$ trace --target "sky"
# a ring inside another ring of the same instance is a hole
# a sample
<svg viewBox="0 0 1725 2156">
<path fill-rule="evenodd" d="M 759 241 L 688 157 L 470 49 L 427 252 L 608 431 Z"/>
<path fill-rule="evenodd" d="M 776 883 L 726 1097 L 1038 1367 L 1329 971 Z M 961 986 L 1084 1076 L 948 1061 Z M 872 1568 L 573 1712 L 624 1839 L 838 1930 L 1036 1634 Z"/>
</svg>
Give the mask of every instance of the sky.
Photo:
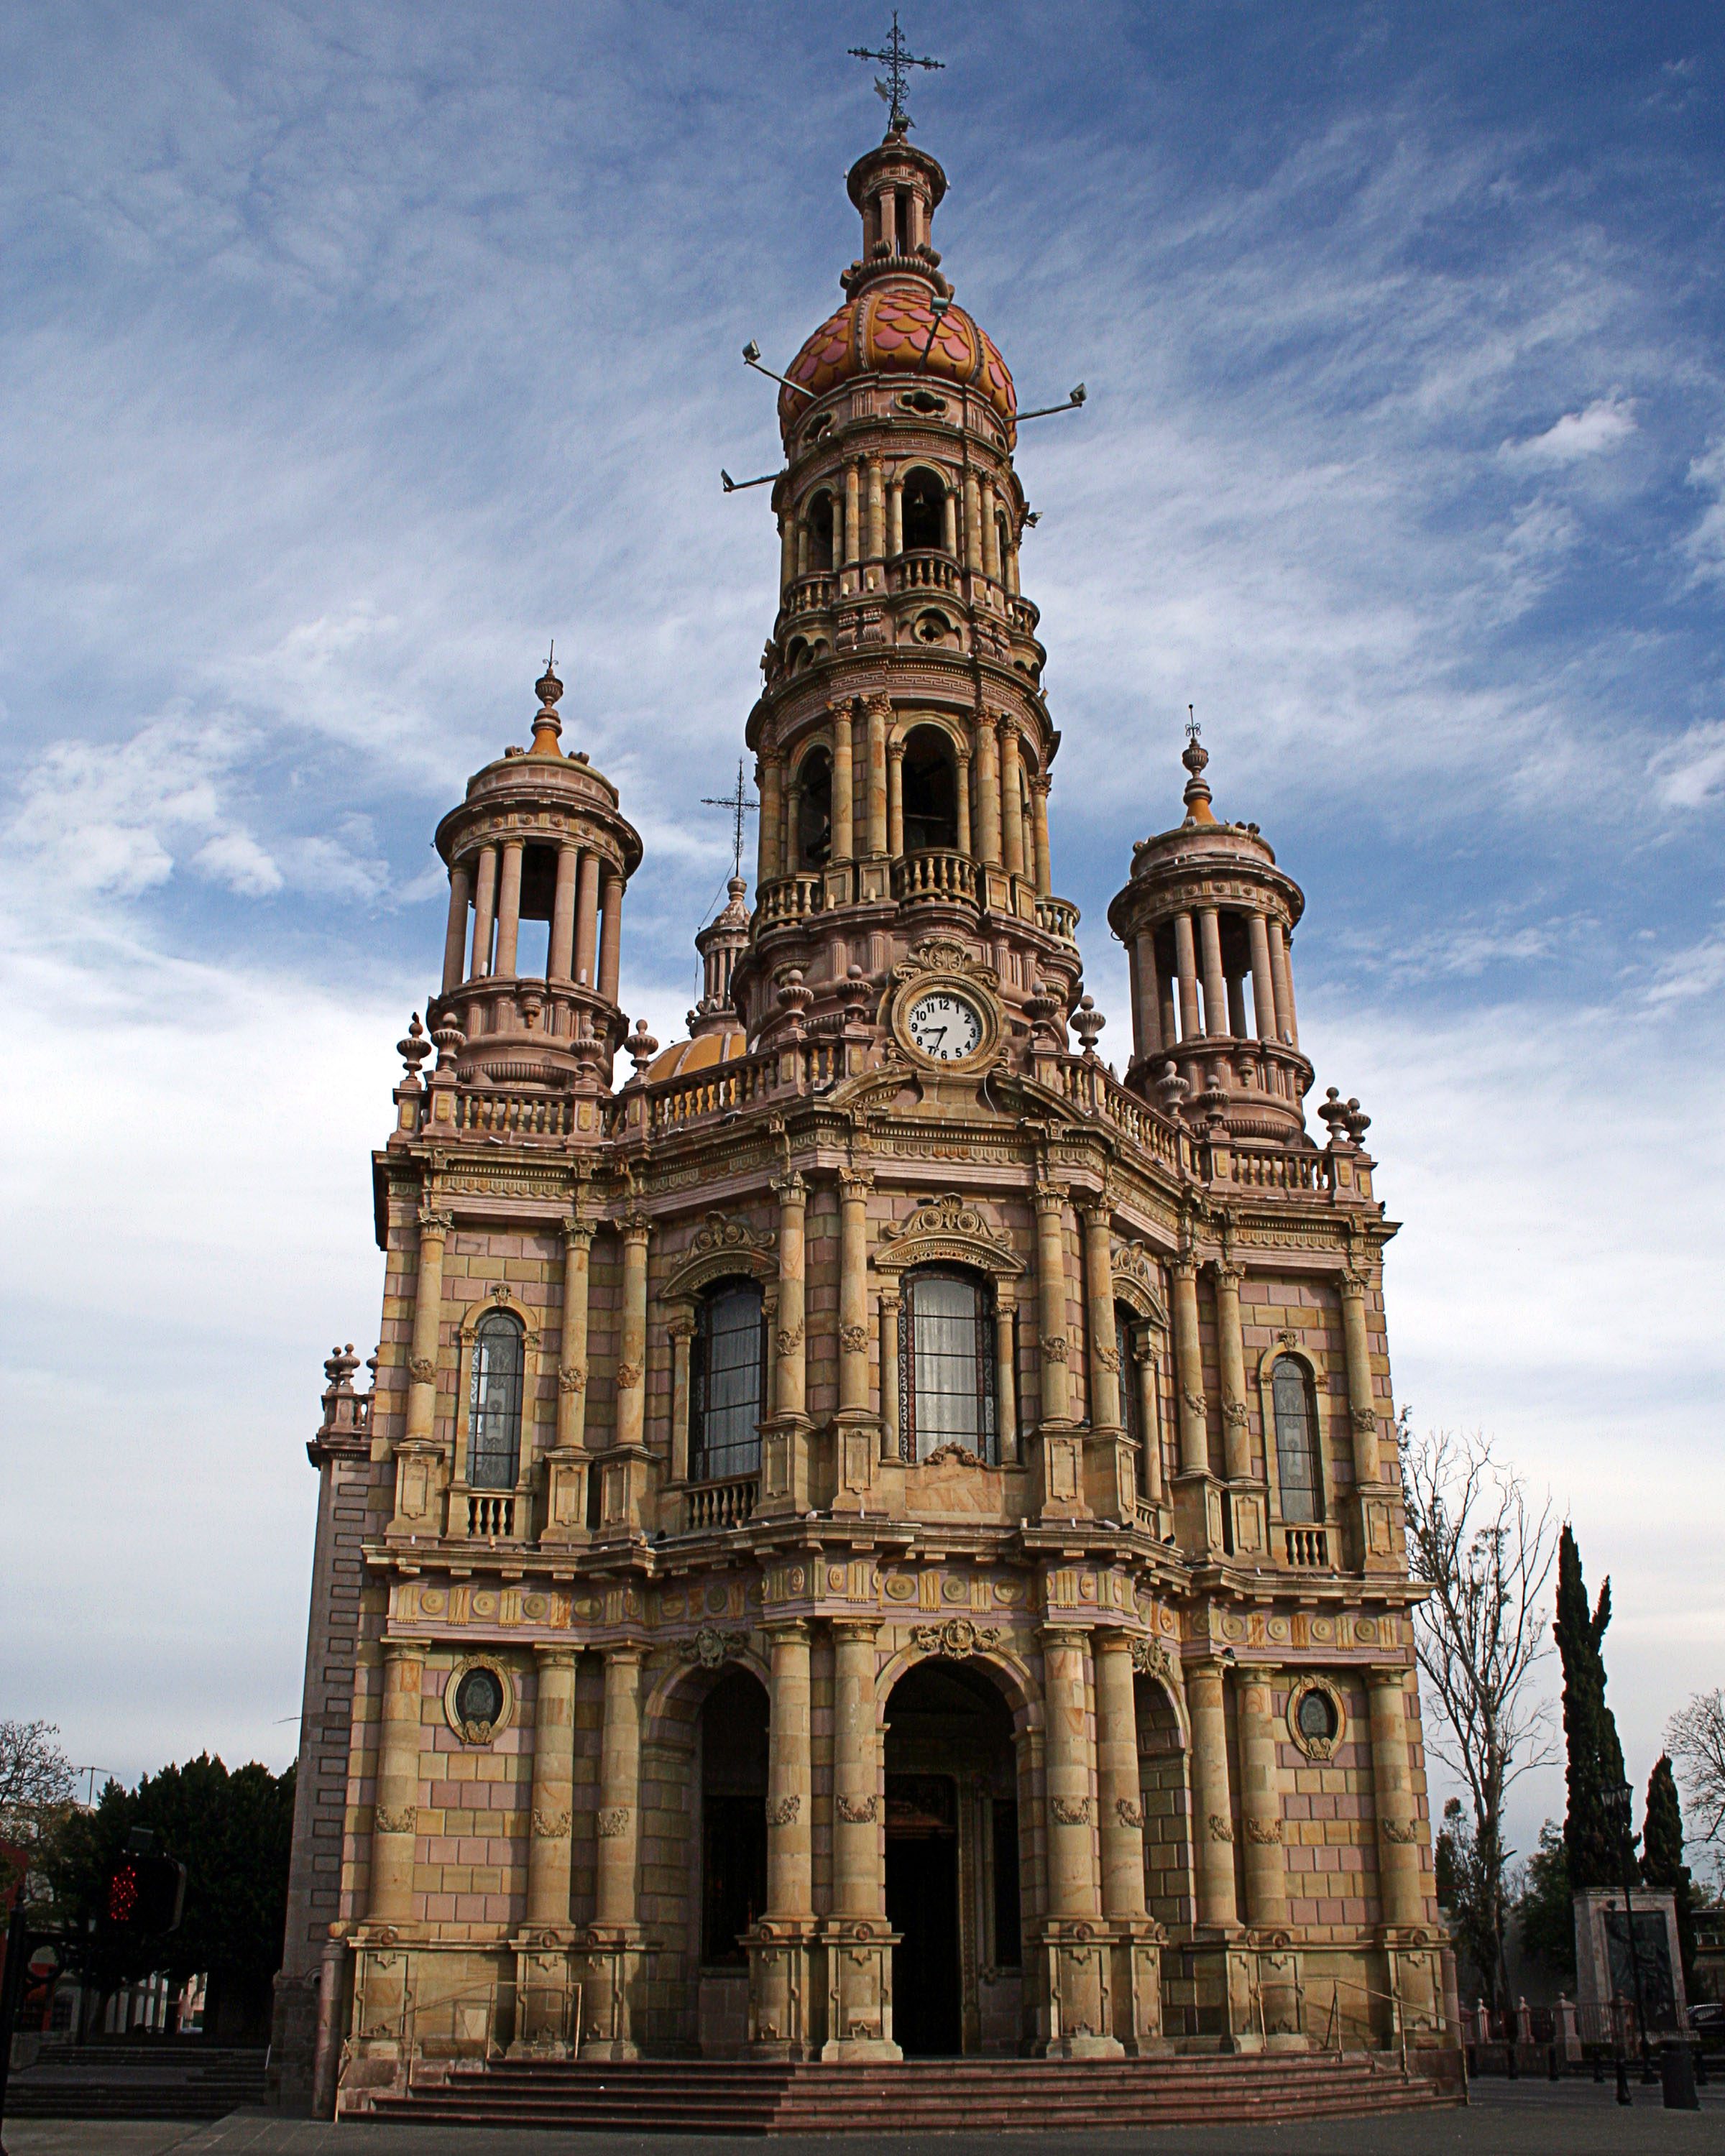
<svg viewBox="0 0 1725 2156">
<path fill-rule="evenodd" d="M 294 1750 L 316 1483 L 305 1458 L 331 1342 L 374 1340 L 381 1272 L 371 1233 L 368 1151 L 388 1132 L 395 1040 L 435 984 L 445 888 L 429 834 L 471 771 L 526 733 L 548 639 L 557 638 L 566 732 L 616 782 L 647 850 L 625 907 L 623 1003 L 668 1041 L 696 992 L 692 933 L 722 897 L 731 783 L 773 608 L 778 548 L 765 490 L 725 495 L 717 479 L 778 468 L 772 388 L 739 361 L 748 338 L 779 367 L 831 309 L 857 237 L 842 177 L 884 116 L 850 45 L 880 42 L 889 11 L 844 4 L 129 4 L 61 3 L 0 16 L 0 903 L 8 1116 L 0 1163 L 3 1713 L 49 1718 L 75 1762 L 129 1777 L 203 1748 L 285 1765 Z M 1086 383 L 1083 411 L 1026 425 L 1018 465 L 1040 521 L 1023 553 L 1061 742 L 1050 810 L 1056 889 L 1075 900 L 1106 1055 L 1130 1052 L 1123 958 L 1103 919 L 1137 839 L 1178 820 L 1180 721 L 1196 706 L 1219 814 L 1259 822 L 1308 895 L 1295 972 L 1317 1081 L 1363 1099 L 1396 1237 L 1386 1267 L 1397 1396 L 1420 1430 L 1481 1430 L 1579 1534 L 1590 1583 L 1612 1576 L 1611 1696 L 1639 1784 L 1671 1712 L 1725 1677 L 1717 1335 L 1722 1296 L 1725 528 L 1725 22 L 1707 6 L 917 3 L 903 27 L 945 69 L 914 82 L 910 110 L 952 182 L 934 234 L 959 294 L 1006 353 L 1028 407 Z M 1549 1769 L 1516 1793 L 1521 1847 L 1563 1801 Z"/>
</svg>

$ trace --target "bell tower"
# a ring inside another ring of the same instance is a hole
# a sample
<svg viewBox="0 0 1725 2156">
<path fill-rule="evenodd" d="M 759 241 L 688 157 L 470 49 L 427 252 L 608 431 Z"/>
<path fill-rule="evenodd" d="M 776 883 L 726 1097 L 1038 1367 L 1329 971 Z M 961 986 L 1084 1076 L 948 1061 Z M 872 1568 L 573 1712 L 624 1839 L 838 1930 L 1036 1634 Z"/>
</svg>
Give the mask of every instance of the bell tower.
<svg viewBox="0 0 1725 2156">
<path fill-rule="evenodd" d="M 929 936 L 958 937 L 998 975 L 1010 1064 L 1027 1065 L 1035 1002 L 1069 1009 L 1078 992 L 1077 908 L 1054 895 L 1046 814 L 1051 768 L 1059 742 L 1043 693 L 1037 608 L 1020 591 L 1019 555 L 1028 507 L 1013 461 L 1018 408 L 1012 377 L 991 339 L 955 300 L 931 234 L 947 183 L 942 167 L 896 126 L 849 173 L 849 193 L 861 218 L 861 252 L 840 278 L 845 303 L 806 342 L 783 377 L 778 411 L 788 462 L 773 495 L 781 540 L 779 607 L 762 661 L 765 686 L 747 723 L 761 805 L 756 911 L 732 988 L 752 1051 L 799 1028 L 803 1037 L 855 1029 L 860 1001 L 879 1048 L 892 967 Z"/>
</svg>

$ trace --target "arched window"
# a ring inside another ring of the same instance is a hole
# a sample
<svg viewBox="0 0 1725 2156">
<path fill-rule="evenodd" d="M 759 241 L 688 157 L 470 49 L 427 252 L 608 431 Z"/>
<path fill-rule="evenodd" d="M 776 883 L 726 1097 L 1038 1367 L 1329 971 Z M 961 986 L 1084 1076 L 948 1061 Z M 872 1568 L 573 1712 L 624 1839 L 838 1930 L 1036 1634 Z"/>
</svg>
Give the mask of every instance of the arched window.
<svg viewBox="0 0 1725 2156">
<path fill-rule="evenodd" d="M 691 1360 L 691 1477 L 696 1481 L 726 1480 L 758 1473 L 760 1457 L 759 1424 L 765 1404 L 766 1342 L 762 1291 L 753 1281 L 730 1280 L 712 1287 L 698 1302 Z"/>
<path fill-rule="evenodd" d="M 476 1327 L 473 1345 L 468 1449 L 468 1482 L 475 1489 L 514 1489 L 518 1478 L 524 1379 L 524 1334 L 520 1321 L 506 1312 L 493 1311 Z"/>
<path fill-rule="evenodd" d="M 901 542 L 905 551 L 941 551 L 944 546 L 944 489 L 937 475 L 925 469 L 917 469 L 906 475 L 901 496 Z"/>
<path fill-rule="evenodd" d="M 1122 1422 L 1129 1441 L 1140 1445 L 1143 1440 L 1142 1402 L 1132 1343 L 1140 1319 L 1128 1306 L 1117 1302 L 1114 1306 L 1116 1348 L 1118 1361 L 1118 1385 Z"/>
<path fill-rule="evenodd" d="M 992 1465 L 998 1461 L 993 1301 L 990 1286 L 974 1275 L 953 1270 L 928 1268 L 905 1276 L 901 1322 L 901 1446 L 905 1458 L 921 1459 L 954 1442 Z"/>
<path fill-rule="evenodd" d="M 806 757 L 798 771 L 797 781 L 799 789 L 798 844 L 798 865 L 803 870 L 823 868 L 829 859 L 831 844 L 831 762 L 827 752 L 819 748 Z"/>
<path fill-rule="evenodd" d="M 829 573 L 834 566 L 834 507 L 832 496 L 825 491 L 816 495 L 809 505 L 807 519 L 809 533 L 809 567 L 811 573 Z"/>
<path fill-rule="evenodd" d="M 927 726 L 914 728 L 907 737 L 902 767 L 903 841 L 905 851 L 957 849 L 957 802 L 955 767 L 950 741 L 941 729 Z"/>
<path fill-rule="evenodd" d="M 1314 1409 L 1307 1374 L 1303 1366 L 1291 1356 L 1282 1356 L 1273 1367 L 1271 1385 L 1281 1517 L 1290 1523 L 1316 1522 L 1323 1517 Z"/>
</svg>

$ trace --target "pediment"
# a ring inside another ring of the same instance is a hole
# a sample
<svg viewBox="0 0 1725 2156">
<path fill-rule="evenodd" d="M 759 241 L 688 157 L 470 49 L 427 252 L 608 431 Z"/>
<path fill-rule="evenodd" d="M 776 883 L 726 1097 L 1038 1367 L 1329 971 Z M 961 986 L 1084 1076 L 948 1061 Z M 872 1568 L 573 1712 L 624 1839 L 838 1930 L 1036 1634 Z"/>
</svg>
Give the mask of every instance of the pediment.
<svg viewBox="0 0 1725 2156">
<path fill-rule="evenodd" d="M 945 1263 L 975 1268 L 998 1276 L 1018 1276 L 1025 1270 L 1024 1260 L 1014 1251 L 1007 1237 L 994 1227 L 980 1205 L 956 1192 L 922 1201 L 904 1222 L 887 1224 L 874 1258 L 877 1270 L 899 1272 L 916 1265 Z"/>
</svg>

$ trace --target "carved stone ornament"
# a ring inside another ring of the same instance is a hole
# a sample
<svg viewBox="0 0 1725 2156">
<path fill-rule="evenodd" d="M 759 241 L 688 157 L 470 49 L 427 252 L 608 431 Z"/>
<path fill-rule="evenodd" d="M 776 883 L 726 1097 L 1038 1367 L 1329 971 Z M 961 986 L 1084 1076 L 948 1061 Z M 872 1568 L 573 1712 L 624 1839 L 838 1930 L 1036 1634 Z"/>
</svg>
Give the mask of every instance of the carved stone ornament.
<svg viewBox="0 0 1725 2156">
<path fill-rule="evenodd" d="M 1131 1650 L 1132 1666 L 1136 1671 L 1155 1677 L 1170 1686 L 1178 1683 L 1179 1670 L 1168 1646 L 1161 1639 L 1152 1636 L 1142 1636 L 1132 1639 Z"/>
<path fill-rule="evenodd" d="M 1115 1297 L 1166 1331 L 1168 1321 L 1158 1265 L 1142 1246 L 1119 1246 L 1113 1251 L 1111 1269 Z"/>
<path fill-rule="evenodd" d="M 987 1465 L 978 1455 L 953 1440 L 937 1448 L 923 1457 L 922 1466 L 927 1468 L 948 1460 L 969 1468 L 981 1468 Z"/>
<path fill-rule="evenodd" d="M 703 1224 L 691 1240 L 691 1253 L 701 1255 L 741 1250 L 765 1252 L 773 1249 L 777 1242 L 776 1231 L 755 1229 L 746 1223 L 732 1219 L 719 1211 L 708 1213 Z"/>
<path fill-rule="evenodd" d="M 398 1810 L 389 1810 L 379 1806 L 373 1815 L 376 1832 L 388 1835 L 406 1835 L 416 1832 L 418 1815 L 416 1807 L 409 1805 Z"/>
<path fill-rule="evenodd" d="M 1309 1674 L 1291 1686 L 1286 1708 L 1286 1725 L 1294 1743 L 1309 1759 L 1320 1763 L 1332 1760 L 1346 1732 L 1348 1719 L 1345 1699 L 1337 1687 L 1324 1677 Z"/>
<path fill-rule="evenodd" d="M 642 1378 L 642 1367 L 638 1363 L 619 1363 L 616 1373 L 616 1383 L 619 1389 L 629 1389 L 639 1385 Z"/>
<path fill-rule="evenodd" d="M 841 1794 L 836 1798 L 837 1815 L 840 1820 L 853 1824 L 871 1823 L 876 1819 L 877 1799 L 872 1794 L 864 1797 L 852 1797 Z"/>
<path fill-rule="evenodd" d="M 1040 1353 L 1044 1362 L 1065 1365 L 1068 1358 L 1068 1340 L 1065 1335 L 1058 1334 L 1042 1335 L 1040 1343 Z"/>
<path fill-rule="evenodd" d="M 1355 1407 L 1350 1410 L 1352 1424 L 1355 1431 L 1363 1435 L 1375 1435 L 1378 1427 L 1378 1415 L 1374 1409 L 1363 1407 Z"/>
<path fill-rule="evenodd" d="M 1182 1396 L 1184 1403 L 1194 1415 L 1201 1418 L 1207 1414 L 1207 1399 L 1204 1394 L 1188 1388 L 1183 1389 Z"/>
<path fill-rule="evenodd" d="M 788 1826 L 797 1820 L 800 1810 L 800 1794 L 792 1794 L 768 1802 L 766 1815 L 769 1825 L 779 1827 Z"/>
<path fill-rule="evenodd" d="M 436 1365 L 434 1359 L 427 1357 L 416 1356 L 409 1358 L 408 1364 L 408 1374 L 413 1382 L 422 1384 L 434 1384 L 436 1377 Z"/>
<path fill-rule="evenodd" d="M 1244 1429 L 1248 1425 L 1248 1411 L 1244 1401 L 1230 1400 L 1224 1403 L 1222 1414 L 1224 1424 L 1233 1428 Z"/>
<path fill-rule="evenodd" d="M 1276 1343 L 1285 1351 L 1296 1351 L 1300 1346 L 1299 1336 L 1291 1329 L 1282 1329 L 1276 1334 Z"/>
<path fill-rule="evenodd" d="M 588 1379 L 585 1363 L 572 1363 L 560 1368 L 557 1380 L 559 1391 L 567 1394 L 578 1393 L 584 1390 Z"/>
<path fill-rule="evenodd" d="M 1116 1799 L 1115 1808 L 1117 1820 L 1122 1827 L 1132 1830 L 1141 1830 L 1144 1824 L 1144 1814 L 1142 1802 L 1122 1797 Z"/>
<path fill-rule="evenodd" d="M 626 1805 L 601 1808 L 597 1814 L 597 1833 L 599 1839 L 617 1839 L 627 1834 L 630 1820 L 630 1808 Z"/>
<path fill-rule="evenodd" d="M 423 1236 L 446 1238 L 453 1233 L 454 1225 L 453 1214 L 449 1211 L 429 1204 L 421 1206 L 417 1219 Z"/>
<path fill-rule="evenodd" d="M 978 1651 L 993 1648 L 1000 1636 L 999 1627 L 977 1625 L 966 1617 L 952 1617 L 938 1625 L 924 1625 L 913 1628 L 912 1637 L 915 1644 L 922 1653 L 962 1660 Z"/>
<path fill-rule="evenodd" d="M 893 967 L 893 978 L 900 982 L 911 981 L 931 973 L 960 974 L 981 985 L 995 986 L 999 978 L 996 969 L 977 958 L 963 943 L 951 938 L 931 937 L 916 945 L 907 957 Z"/>
<path fill-rule="evenodd" d="M 570 1811 L 567 1809 L 549 1812 L 536 1807 L 531 1814 L 531 1832 L 534 1838 L 541 1840 L 557 1840 L 567 1838 L 571 1834 L 572 1822 Z"/>
<path fill-rule="evenodd" d="M 1121 1358 L 1117 1348 L 1098 1343 L 1092 1350 L 1094 1358 L 1100 1367 L 1111 1373 L 1118 1373 L 1121 1368 Z"/>
<path fill-rule="evenodd" d="M 1209 1818 L 1209 1830 L 1212 1840 L 1220 1843 L 1231 1844 L 1235 1838 L 1231 1821 L 1224 1816 L 1212 1813 Z"/>
<path fill-rule="evenodd" d="M 1021 1275 L 1025 1263 L 1013 1249 L 1009 1239 L 994 1227 L 980 1205 L 955 1192 L 923 1200 L 903 1222 L 884 1224 L 875 1256 L 875 1267 L 889 1277 L 914 1265 L 943 1262 L 972 1266 L 999 1277 Z"/>
<path fill-rule="evenodd" d="M 866 1353 L 868 1344 L 867 1327 L 857 1324 L 849 1324 L 840 1327 L 840 1342 L 843 1351 L 849 1353 Z"/>
<path fill-rule="evenodd" d="M 680 1651 L 683 1661 L 696 1663 L 706 1669 L 717 1669 L 731 1658 L 745 1654 L 748 1645 L 748 1633 L 740 1630 L 721 1630 L 711 1626 L 702 1626 L 693 1637 L 680 1643 Z"/>
<path fill-rule="evenodd" d="M 804 1326 L 800 1323 L 793 1327 L 782 1327 L 778 1330 L 776 1343 L 778 1355 L 781 1359 L 792 1357 L 802 1345 L 804 1337 Z"/>
<path fill-rule="evenodd" d="M 1056 1823 L 1066 1825 L 1089 1825 L 1091 1815 L 1091 1799 L 1087 1796 L 1075 1799 L 1055 1796 L 1051 1800 L 1051 1811 Z"/>
<path fill-rule="evenodd" d="M 1392 1843 L 1402 1845 L 1412 1845 L 1417 1842 L 1419 1835 L 1417 1822 L 1402 1822 L 1384 1819 L 1379 1823 L 1385 1838 Z"/>
<path fill-rule="evenodd" d="M 1249 1815 L 1244 1820 L 1247 1841 L 1260 1846 L 1281 1845 L 1282 1840 L 1282 1821 L 1279 1819 L 1267 1821 Z"/>
</svg>

